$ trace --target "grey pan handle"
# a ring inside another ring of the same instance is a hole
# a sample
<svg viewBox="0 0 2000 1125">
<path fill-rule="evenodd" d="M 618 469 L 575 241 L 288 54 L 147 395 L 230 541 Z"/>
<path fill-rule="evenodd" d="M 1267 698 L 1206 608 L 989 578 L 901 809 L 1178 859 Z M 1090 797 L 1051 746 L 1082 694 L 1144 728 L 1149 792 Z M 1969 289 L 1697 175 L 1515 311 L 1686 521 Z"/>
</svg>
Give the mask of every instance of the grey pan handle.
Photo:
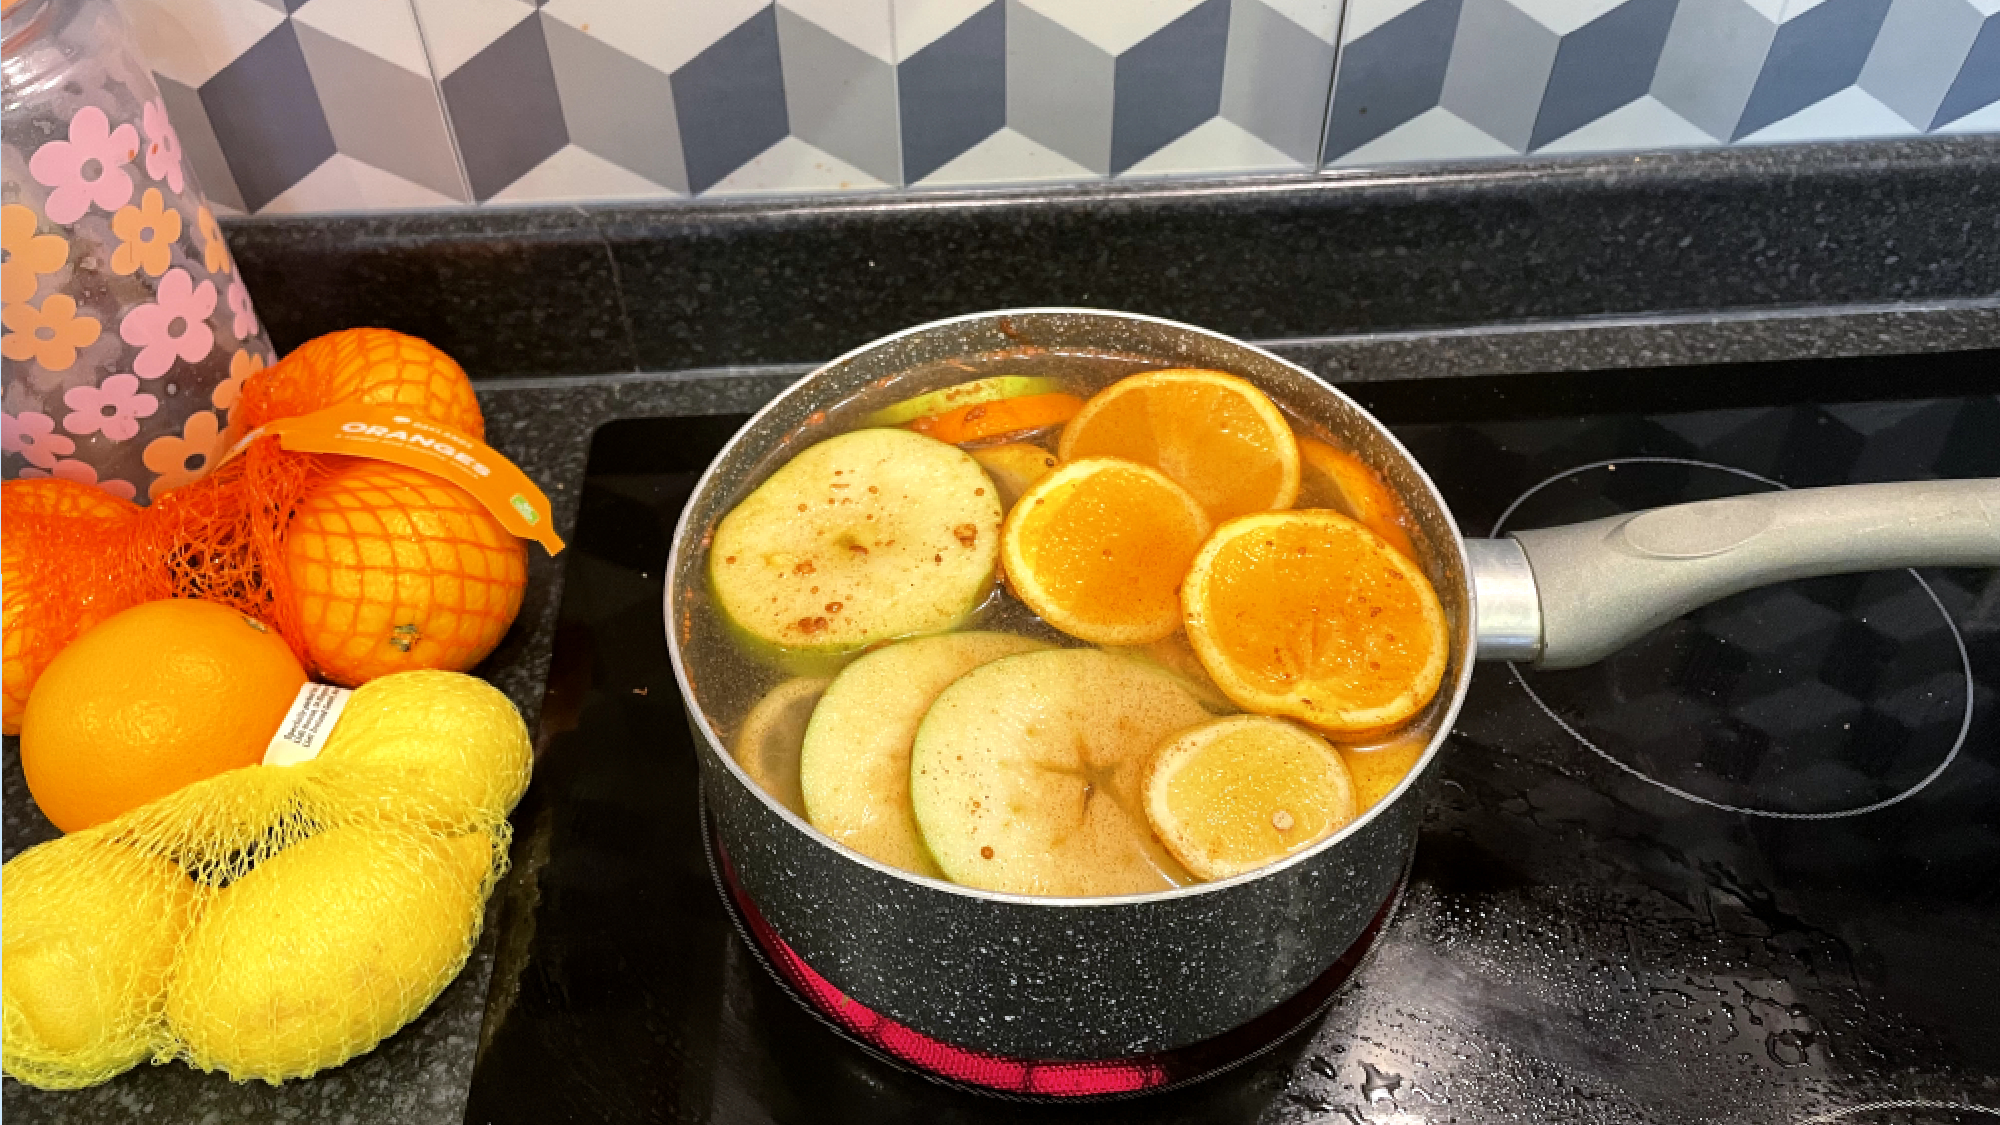
<svg viewBox="0 0 2000 1125">
<path fill-rule="evenodd" d="M 2000 478 L 1844 486 L 1763 493 L 1654 509 L 1561 527 L 1516 532 L 1507 540 L 1467 540 L 1477 602 L 1479 657 L 1523 661 L 1556 670 L 1594 663 L 1639 636 L 1695 608 L 1759 585 L 1820 575 L 1917 566 L 2000 566 Z"/>
</svg>

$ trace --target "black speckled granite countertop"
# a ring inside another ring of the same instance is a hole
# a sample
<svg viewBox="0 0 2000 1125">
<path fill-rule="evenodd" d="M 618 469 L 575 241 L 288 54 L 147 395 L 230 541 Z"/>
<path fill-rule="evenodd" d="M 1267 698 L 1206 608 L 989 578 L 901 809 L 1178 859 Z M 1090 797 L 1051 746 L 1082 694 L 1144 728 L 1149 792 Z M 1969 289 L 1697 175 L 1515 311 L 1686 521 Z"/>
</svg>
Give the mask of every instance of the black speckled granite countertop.
<svg viewBox="0 0 2000 1125">
<path fill-rule="evenodd" d="M 245 223 L 230 235 L 281 347 L 333 327 L 375 322 L 425 334 L 459 355 L 481 381 L 490 441 L 544 485 L 567 532 L 592 432 L 614 417 L 749 411 L 821 360 L 883 333 L 943 315 L 1018 304 L 1088 304 L 1178 317 L 1254 338 L 1338 383 L 1364 384 L 1437 377 L 1638 369 L 1825 356 L 1867 356 L 2000 347 L 2000 137 L 1535 163 L 1371 177 L 718 207 L 450 213 Z M 443 1125 L 461 1120 L 491 966 L 491 935 L 466 971 L 423 1016 L 371 1054 L 305 1083 L 237 1085 L 178 1066 L 140 1069 L 93 1089 L 52 1095 L 5 1082 L 4 1113 L 20 1123 L 279 1121 Z M 518 623 L 484 670 L 532 719 L 538 710 L 560 588 L 560 565 L 531 549 L 530 589 Z M 5 855 L 54 835 L 28 798 L 11 738 L 4 759 Z"/>
</svg>

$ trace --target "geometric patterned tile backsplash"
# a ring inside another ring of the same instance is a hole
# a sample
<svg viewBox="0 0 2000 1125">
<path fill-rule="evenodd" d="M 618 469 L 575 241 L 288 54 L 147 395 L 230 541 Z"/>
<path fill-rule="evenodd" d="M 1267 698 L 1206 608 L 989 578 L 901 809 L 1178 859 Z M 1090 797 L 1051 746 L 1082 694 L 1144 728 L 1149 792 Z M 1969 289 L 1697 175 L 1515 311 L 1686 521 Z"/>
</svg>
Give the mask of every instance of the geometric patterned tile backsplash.
<svg viewBox="0 0 2000 1125">
<path fill-rule="evenodd" d="M 251 213 L 282 213 L 829 192 L 1382 166 L 1401 162 L 2000 130 L 2000 0 L 775 0 L 125 0 L 190 157 L 218 204 Z"/>
</svg>

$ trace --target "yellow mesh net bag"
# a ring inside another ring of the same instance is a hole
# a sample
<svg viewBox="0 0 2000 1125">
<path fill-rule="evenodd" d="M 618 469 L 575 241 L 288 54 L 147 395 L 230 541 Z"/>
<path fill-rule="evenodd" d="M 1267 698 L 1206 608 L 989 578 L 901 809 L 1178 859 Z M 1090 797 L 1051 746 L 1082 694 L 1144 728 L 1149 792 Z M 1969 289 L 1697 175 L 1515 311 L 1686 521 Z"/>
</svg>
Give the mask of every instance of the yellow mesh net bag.
<svg viewBox="0 0 2000 1125">
<path fill-rule="evenodd" d="M 366 1052 L 420 1013 L 461 970 L 479 934 L 487 898 L 506 865 L 510 811 L 527 784 L 532 759 L 526 728 L 507 697 L 480 680 L 449 671 L 414 671 L 376 679 L 354 693 L 317 757 L 293 766 L 249 766 L 199 782 L 102 825 L 29 849 L 0 871 L 5 1023 L 0 1062 L 7 1074 L 36 1087 L 66 1090 L 102 1082 L 143 1060 L 186 1062 L 240 1081 L 302 1078 Z"/>
</svg>

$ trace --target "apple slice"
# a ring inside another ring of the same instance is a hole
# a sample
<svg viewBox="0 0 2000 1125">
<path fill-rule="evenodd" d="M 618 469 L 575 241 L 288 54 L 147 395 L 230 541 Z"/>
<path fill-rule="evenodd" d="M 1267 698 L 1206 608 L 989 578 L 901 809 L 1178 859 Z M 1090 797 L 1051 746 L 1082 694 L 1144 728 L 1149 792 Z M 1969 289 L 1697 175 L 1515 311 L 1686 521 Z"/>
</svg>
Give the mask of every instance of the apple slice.
<svg viewBox="0 0 2000 1125">
<path fill-rule="evenodd" d="M 922 843 L 910 806 L 910 757 L 917 728 L 934 698 L 962 675 L 992 660 L 1047 647 L 1028 638 L 993 632 L 962 632 L 900 642 L 860 657 L 835 677 L 812 713 L 799 758 L 799 777 L 807 817 L 814 827 L 864 855 L 917 874 L 941 878 L 943 874 Z"/>
<path fill-rule="evenodd" d="M 970 450 L 971 455 L 986 471 L 997 487 L 1003 510 L 1010 509 L 1027 489 L 1056 467 L 1057 459 L 1054 454 L 1038 446 L 1020 441 Z"/>
<path fill-rule="evenodd" d="M 778 685 L 758 701 L 746 716 L 732 747 L 732 755 L 753 781 L 792 812 L 806 816 L 800 783 L 801 749 L 809 720 L 829 681 L 823 678 L 794 678 Z"/>
<path fill-rule="evenodd" d="M 868 415 L 864 420 L 864 425 L 881 427 L 902 425 L 920 418 L 942 414 L 955 409 L 1017 397 L 1057 392 L 1063 389 L 1060 381 L 1050 377 L 1024 376 L 995 376 L 961 383 L 907 399 Z"/>
<path fill-rule="evenodd" d="M 880 641 L 946 631 L 966 618 L 994 587 L 1001 513 L 995 486 L 975 460 L 959 449 L 908 431 L 868 428 L 829 438 L 804 450 L 778 469 L 717 523 L 707 566 L 717 608 L 733 628 L 752 642 L 743 646 L 751 655 L 770 660 L 766 645 L 781 655 L 831 657 L 857 652 Z M 801 662 L 779 659 L 781 666 L 804 667 Z"/>
<path fill-rule="evenodd" d="M 949 879 L 983 889 L 1037 895 L 1082 896 L 1146 893 L 1193 881 L 1150 831 L 1143 807 L 1142 782 L 1153 749 L 1168 738 L 1213 717 L 1180 678 L 1149 663 L 1096 650 L 1064 649 L 1001 658 L 967 673 L 939 694 L 918 729 L 912 756 L 911 793 L 916 820 L 927 847 Z"/>
<path fill-rule="evenodd" d="M 1240 710 L 1218 687 L 1201 664 L 1184 632 L 1178 631 L 1168 637 L 1145 645 L 1131 646 L 1105 646 L 1105 651 L 1138 659 L 1158 666 L 1181 677 L 1202 703 L 1214 715 L 1234 714 Z"/>
</svg>

